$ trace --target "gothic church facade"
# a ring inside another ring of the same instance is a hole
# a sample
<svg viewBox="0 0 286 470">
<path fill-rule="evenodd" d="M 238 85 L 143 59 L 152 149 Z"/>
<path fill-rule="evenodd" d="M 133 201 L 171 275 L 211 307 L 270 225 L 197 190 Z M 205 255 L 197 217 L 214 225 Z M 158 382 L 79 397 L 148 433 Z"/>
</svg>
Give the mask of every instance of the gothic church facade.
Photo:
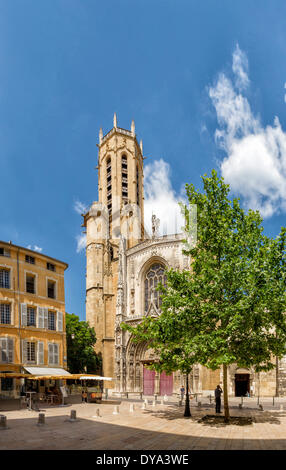
<svg viewBox="0 0 286 470">
<path fill-rule="evenodd" d="M 157 394 L 161 395 L 177 393 L 185 380 L 178 371 L 169 376 L 149 370 L 146 365 L 156 359 L 153 351 L 147 348 L 146 344 L 135 345 L 131 340 L 130 333 L 122 330 L 120 326 L 122 322 L 136 325 L 145 315 L 160 315 L 160 299 L 155 288 L 158 282 L 164 281 L 164 270 L 171 267 L 180 270 L 189 268 L 189 260 L 182 252 L 182 234 L 158 236 L 156 224 L 157 220 L 154 216 L 152 234 L 148 235 L 144 228 L 144 162 L 142 141 L 138 143 L 133 120 L 130 130 L 119 128 L 114 114 L 113 128 L 104 136 L 100 128 L 98 150 L 98 201 L 93 202 L 87 212 L 83 215 L 86 232 L 86 319 L 95 330 L 97 338 L 96 351 L 102 355 L 102 372 L 104 376 L 112 377 L 114 386 L 113 393 L 133 392 L 148 395 Z M 256 374 L 250 370 L 238 369 L 234 364 L 229 371 L 229 394 L 234 395 L 249 393 L 253 395 L 275 395 L 276 381 L 275 371 L 265 374 Z M 212 393 L 217 384 L 222 382 L 221 370 L 211 371 L 197 364 L 190 377 L 190 386 L 193 393 Z"/>
</svg>

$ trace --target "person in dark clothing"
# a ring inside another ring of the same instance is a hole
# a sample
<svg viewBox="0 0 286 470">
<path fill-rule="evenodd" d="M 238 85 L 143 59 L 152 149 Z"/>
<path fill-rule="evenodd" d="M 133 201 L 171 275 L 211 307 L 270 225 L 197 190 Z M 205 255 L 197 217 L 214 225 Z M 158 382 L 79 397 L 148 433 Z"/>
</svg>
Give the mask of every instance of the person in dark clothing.
<svg viewBox="0 0 286 470">
<path fill-rule="evenodd" d="M 88 398 L 87 390 L 82 390 L 82 403 L 87 403 L 87 396 Z"/>
<path fill-rule="evenodd" d="M 217 385 L 217 386 L 214 393 L 215 393 L 216 409 L 216 413 L 221 413 L 221 395 L 223 392 L 220 386 L 221 385 Z"/>
</svg>

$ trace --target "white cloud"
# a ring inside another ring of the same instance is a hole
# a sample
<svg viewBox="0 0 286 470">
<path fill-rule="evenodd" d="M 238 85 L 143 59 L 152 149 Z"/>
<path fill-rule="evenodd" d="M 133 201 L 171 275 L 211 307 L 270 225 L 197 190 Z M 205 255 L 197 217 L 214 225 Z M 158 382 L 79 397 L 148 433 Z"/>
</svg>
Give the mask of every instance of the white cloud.
<svg viewBox="0 0 286 470">
<path fill-rule="evenodd" d="M 218 145 L 223 148 L 227 155 L 221 163 L 221 172 L 226 181 L 230 185 L 232 190 L 244 197 L 246 206 L 259 210 L 264 217 L 269 217 L 281 211 L 286 211 L 286 136 L 281 127 L 278 117 L 275 117 L 273 126 L 263 127 L 259 118 L 254 116 L 247 98 L 242 95 L 242 91 L 249 83 L 247 72 L 247 59 L 237 46 L 233 54 L 233 63 L 234 81 L 222 74 L 220 74 L 216 84 L 209 89 L 209 95 L 216 110 L 219 127 L 215 133 L 215 138 Z"/>
<path fill-rule="evenodd" d="M 41 252 L 42 252 L 42 248 L 36 245 L 35 244 L 33 248 L 32 245 L 28 245 L 27 248 L 34 251 Z"/>
<path fill-rule="evenodd" d="M 144 194 L 145 198 L 144 211 L 144 218 L 145 228 L 150 235 L 152 231 L 152 226 L 151 222 L 152 214 L 155 214 L 160 220 L 159 235 L 180 233 L 184 224 L 184 220 L 179 207 L 178 202 L 184 200 L 183 193 L 177 194 L 172 187 L 170 176 L 170 165 L 162 159 L 160 159 L 146 165 L 144 172 Z"/>
<path fill-rule="evenodd" d="M 88 208 L 89 207 L 80 201 L 78 199 L 74 204 L 74 210 L 80 215 L 81 215 L 87 211 Z"/>
<path fill-rule="evenodd" d="M 77 235 L 76 237 L 77 245 L 76 252 L 79 253 L 85 249 L 86 247 L 86 234 L 81 234 L 83 235 Z"/>
<path fill-rule="evenodd" d="M 79 253 L 85 249 L 86 245 L 86 235 L 84 234 L 83 234 L 75 236 L 77 245 L 76 252 Z M 89 206 L 85 205 L 85 204 L 78 200 L 76 200 L 73 207 L 77 214 L 82 215 L 82 214 L 87 212 Z"/>
<path fill-rule="evenodd" d="M 235 76 L 235 83 L 237 88 L 241 89 L 241 90 L 246 88 L 249 84 L 248 71 L 248 60 L 246 54 L 240 49 L 238 43 L 235 50 L 233 54 L 233 60 L 232 69 Z"/>
</svg>

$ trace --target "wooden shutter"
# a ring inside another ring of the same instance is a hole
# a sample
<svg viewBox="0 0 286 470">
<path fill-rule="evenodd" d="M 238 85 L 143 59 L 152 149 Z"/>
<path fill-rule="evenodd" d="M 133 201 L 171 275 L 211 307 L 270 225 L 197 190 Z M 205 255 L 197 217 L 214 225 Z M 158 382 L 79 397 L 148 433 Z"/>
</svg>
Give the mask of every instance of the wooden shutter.
<svg viewBox="0 0 286 470">
<path fill-rule="evenodd" d="M 63 313 L 60 311 L 58 311 L 57 314 L 57 331 L 61 331 L 62 333 L 63 329 Z"/>
<path fill-rule="evenodd" d="M 26 340 L 22 340 L 22 362 L 25 363 L 27 362 L 27 342 Z"/>
<path fill-rule="evenodd" d="M 53 351 L 54 351 L 53 347 L 53 343 L 48 343 L 48 362 L 49 364 L 53 364 Z"/>
<path fill-rule="evenodd" d="M 37 322 L 38 329 L 39 328 L 44 328 L 44 308 L 42 307 L 38 307 Z"/>
<path fill-rule="evenodd" d="M 48 308 L 46 307 L 44 307 L 44 328 L 47 329 L 48 329 Z"/>
<path fill-rule="evenodd" d="M 9 363 L 13 363 L 14 351 L 14 343 L 13 338 L 7 338 L 7 351 L 8 361 Z"/>
<path fill-rule="evenodd" d="M 54 361 L 53 364 L 58 365 L 59 363 L 59 345 L 55 343 L 54 344 L 54 359 L 53 357 Z"/>
<path fill-rule="evenodd" d="M 44 343 L 45 342 L 39 341 L 37 345 L 37 363 L 40 364 L 44 364 Z"/>
<path fill-rule="evenodd" d="M 21 305 L 21 325 L 23 326 L 27 326 L 27 304 L 23 303 Z"/>
<path fill-rule="evenodd" d="M 0 338 L 0 359 L 1 363 L 6 363 L 7 361 L 7 343 L 6 338 Z"/>
</svg>

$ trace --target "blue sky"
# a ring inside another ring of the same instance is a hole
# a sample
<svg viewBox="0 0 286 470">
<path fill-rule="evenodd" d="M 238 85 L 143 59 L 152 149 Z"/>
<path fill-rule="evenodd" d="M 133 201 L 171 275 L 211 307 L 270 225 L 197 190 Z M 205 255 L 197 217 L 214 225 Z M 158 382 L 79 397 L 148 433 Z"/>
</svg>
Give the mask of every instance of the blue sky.
<svg viewBox="0 0 286 470">
<path fill-rule="evenodd" d="M 160 206 L 169 197 L 173 207 L 181 196 L 183 183 L 190 182 L 201 188 L 201 175 L 215 168 L 226 177 L 246 207 L 260 208 L 265 217 L 264 225 L 267 235 L 275 236 L 286 222 L 286 120 L 285 116 L 286 48 L 285 26 L 286 6 L 284 1 L 221 1 L 145 0 L 129 1 L 69 0 L 0 0 L 0 155 L 2 167 L 0 211 L 0 239 L 23 246 L 40 247 L 43 253 L 67 262 L 70 266 L 66 272 L 66 310 L 85 318 L 85 256 L 83 250 L 77 252 L 77 239 L 81 234 L 81 217 L 75 209 L 76 204 L 88 205 L 97 198 L 97 176 L 96 172 L 98 132 L 101 125 L 105 134 L 113 127 L 113 112 L 117 113 L 118 126 L 130 129 L 131 119 L 135 120 L 137 139 L 143 139 L 148 184 L 147 203 L 151 207 L 157 204 L 160 218 Z M 155 169 L 164 189 L 164 194 L 159 193 L 154 176 Z"/>
</svg>

